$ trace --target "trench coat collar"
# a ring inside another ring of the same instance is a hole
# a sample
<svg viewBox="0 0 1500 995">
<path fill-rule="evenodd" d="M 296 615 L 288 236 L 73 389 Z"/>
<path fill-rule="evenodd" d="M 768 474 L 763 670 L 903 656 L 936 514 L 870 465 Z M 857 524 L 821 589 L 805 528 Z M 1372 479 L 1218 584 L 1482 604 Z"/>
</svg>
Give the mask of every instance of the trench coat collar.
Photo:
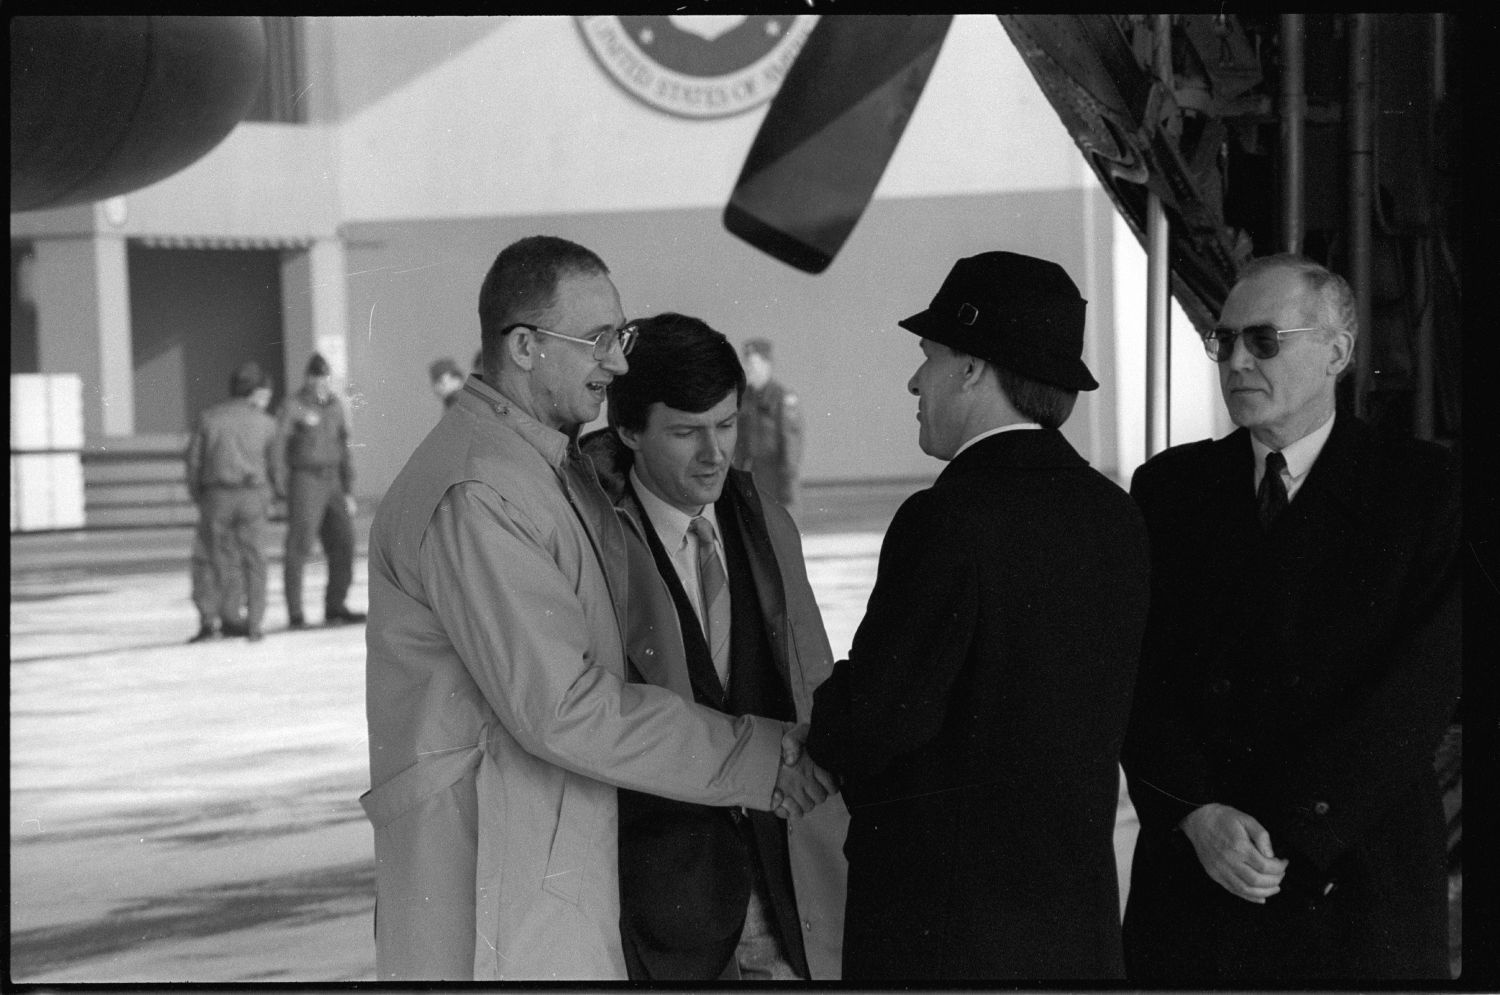
<svg viewBox="0 0 1500 995">
<path fill-rule="evenodd" d="M 571 439 L 568 435 L 544 425 L 525 412 L 513 401 L 491 387 L 476 373 L 468 378 L 453 405 L 482 418 L 495 417 L 508 426 L 541 454 L 554 469 L 561 470 L 568 458 Z"/>
</svg>

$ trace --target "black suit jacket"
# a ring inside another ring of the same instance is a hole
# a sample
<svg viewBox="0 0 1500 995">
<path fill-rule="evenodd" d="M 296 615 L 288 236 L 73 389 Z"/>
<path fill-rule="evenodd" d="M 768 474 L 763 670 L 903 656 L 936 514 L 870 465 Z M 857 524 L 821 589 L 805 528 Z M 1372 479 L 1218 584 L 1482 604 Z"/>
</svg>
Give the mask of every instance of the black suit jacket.
<svg viewBox="0 0 1500 995">
<path fill-rule="evenodd" d="M 844 952 L 844 979 L 1111 979 L 1123 976 L 1113 832 L 1118 800 L 1118 763 L 1147 608 L 1149 549 L 1139 513 L 1123 490 L 1089 467 L 1056 430 L 1021 430 L 983 439 L 951 461 L 931 488 L 909 498 L 893 518 L 882 547 L 875 585 L 849 654 L 817 692 L 808 749 L 816 762 L 842 776 L 852 819 L 845 849 L 850 864 Z"/>
<path fill-rule="evenodd" d="M 1447 977 L 1443 818 L 1433 753 L 1454 711 L 1460 680 L 1458 543 L 1460 522 L 1457 478 L 1443 450 L 1431 444 L 1379 441 L 1368 427 L 1342 412 L 1305 483 L 1267 535 L 1256 520 L 1249 432 L 1171 449 L 1141 467 L 1131 487 L 1150 529 L 1153 555 L 1152 611 L 1124 764 L 1141 823 L 1126 919 L 1126 943 L 1133 981 L 1246 982 L 1327 978 Z M 1234 897 L 1208 879 L 1177 823 L 1192 809 L 1211 800 L 1241 808 L 1268 828 L 1275 853 L 1292 861 L 1280 893 L 1261 907 Z"/>
</svg>

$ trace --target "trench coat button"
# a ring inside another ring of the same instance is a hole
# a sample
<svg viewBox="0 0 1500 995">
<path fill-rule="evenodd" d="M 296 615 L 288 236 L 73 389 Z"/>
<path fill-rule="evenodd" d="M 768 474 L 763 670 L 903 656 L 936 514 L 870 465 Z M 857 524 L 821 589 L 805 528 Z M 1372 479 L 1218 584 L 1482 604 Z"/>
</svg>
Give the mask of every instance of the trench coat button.
<svg viewBox="0 0 1500 995">
<path fill-rule="evenodd" d="M 1324 801 L 1319 801 L 1314 804 L 1313 809 L 1314 814 L 1321 816 L 1328 814 L 1330 807 L 1328 803 Z"/>
<path fill-rule="evenodd" d="M 1211 684 L 1209 690 L 1213 693 L 1219 695 L 1227 694 L 1231 687 L 1231 682 L 1226 678 L 1220 678 Z"/>
<path fill-rule="evenodd" d="M 1283 676 L 1282 681 L 1282 686 L 1287 689 L 1295 688 L 1300 682 L 1300 675 L 1296 673 L 1290 673 Z"/>
<path fill-rule="evenodd" d="M 812 927 L 810 921 L 804 919 L 801 924 L 804 931 L 811 931 Z"/>
</svg>

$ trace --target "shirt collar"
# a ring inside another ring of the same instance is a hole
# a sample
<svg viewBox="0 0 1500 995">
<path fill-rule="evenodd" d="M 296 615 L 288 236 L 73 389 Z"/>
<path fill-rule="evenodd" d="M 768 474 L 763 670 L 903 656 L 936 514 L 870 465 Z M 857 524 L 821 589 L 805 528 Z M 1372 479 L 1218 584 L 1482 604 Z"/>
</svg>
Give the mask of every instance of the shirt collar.
<svg viewBox="0 0 1500 995">
<path fill-rule="evenodd" d="M 668 550 L 674 552 L 681 549 L 685 543 L 691 520 L 696 516 L 689 515 L 663 500 L 646 487 L 632 465 L 629 474 L 629 479 L 648 519 Z M 704 505 L 700 513 L 714 526 L 716 537 L 718 533 L 714 504 Z"/>
<path fill-rule="evenodd" d="M 1337 413 L 1328 418 L 1321 426 L 1280 450 L 1286 461 L 1288 476 L 1293 480 L 1298 480 L 1310 470 L 1328 439 Z M 1258 479 L 1263 470 L 1265 458 L 1272 450 L 1252 435 L 1251 439 Z"/>
<path fill-rule="evenodd" d="M 466 382 L 462 392 L 469 398 L 476 399 L 485 408 L 490 410 L 534 448 L 556 469 L 564 465 L 569 454 L 571 440 L 565 433 L 542 424 L 524 411 L 513 401 L 489 386 L 479 375 L 474 374 Z"/>
<path fill-rule="evenodd" d="M 1024 422 L 1005 425 L 982 432 L 965 442 L 955 453 L 953 458 L 955 458 L 967 449 L 984 439 L 1004 432 L 1022 430 L 1039 430 L 1043 427 L 1039 423 L 1031 422 Z"/>
</svg>

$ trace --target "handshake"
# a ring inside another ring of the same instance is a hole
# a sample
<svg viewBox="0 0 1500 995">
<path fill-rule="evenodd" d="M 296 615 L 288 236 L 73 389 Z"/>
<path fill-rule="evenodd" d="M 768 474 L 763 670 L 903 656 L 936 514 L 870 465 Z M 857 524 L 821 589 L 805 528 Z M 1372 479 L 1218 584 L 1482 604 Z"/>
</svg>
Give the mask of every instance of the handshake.
<svg viewBox="0 0 1500 995">
<path fill-rule="evenodd" d="M 772 811 L 780 818 L 799 817 L 809 813 L 827 798 L 840 792 L 836 778 L 813 762 L 805 753 L 804 746 L 810 728 L 806 723 L 789 727 L 781 740 L 781 762 L 772 796 Z"/>
</svg>

